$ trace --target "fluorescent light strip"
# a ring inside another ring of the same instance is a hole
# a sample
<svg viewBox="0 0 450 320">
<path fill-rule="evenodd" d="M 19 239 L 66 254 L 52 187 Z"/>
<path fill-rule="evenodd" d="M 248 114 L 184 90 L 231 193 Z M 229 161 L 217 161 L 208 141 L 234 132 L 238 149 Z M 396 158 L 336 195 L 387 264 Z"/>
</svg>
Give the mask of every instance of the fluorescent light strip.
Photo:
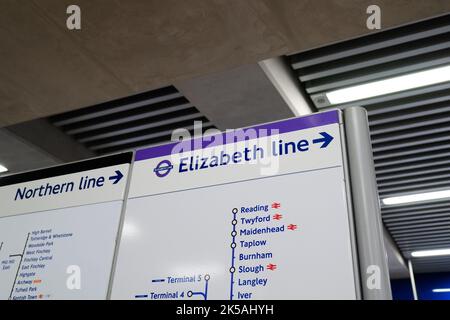
<svg viewBox="0 0 450 320">
<path fill-rule="evenodd" d="M 450 288 L 440 288 L 438 289 L 433 289 L 432 292 L 439 293 L 445 293 L 450 292 Z"/>
<path fill-rule="evenodd" d="M 7 172 L 8 170 L 6 167 L 0 164 L 0 173 Z"/>
<path fill-rule="evenodd" d="M 446 198 L 450 198 L 450 190 L 445 190 L 441 191 L 431 192 L 415 194 L 402 196 L 392 197 L 382 199 L 383 204 L 386 205 L 393 205 L 409 203 L 422 201 L 442 199 Z"/>
<path fill-rule="evenodd" d="M 450 81 L 450 66 L 445 66 L 427 70 L 377 81 L 336 90 L 326 93 L 327 98 L 331 104 L 339 104 L 373 97 L 417 88 L 445 82 Z"/>
<path fill-rule="evenodd" d="M 411 253 L 411 256 L 414 257 L 426 257 L 439 256 L 450 255 L 450 249 L 436 249 L 432 250 L 427 250 L 415 251 Z"/>
</svg>

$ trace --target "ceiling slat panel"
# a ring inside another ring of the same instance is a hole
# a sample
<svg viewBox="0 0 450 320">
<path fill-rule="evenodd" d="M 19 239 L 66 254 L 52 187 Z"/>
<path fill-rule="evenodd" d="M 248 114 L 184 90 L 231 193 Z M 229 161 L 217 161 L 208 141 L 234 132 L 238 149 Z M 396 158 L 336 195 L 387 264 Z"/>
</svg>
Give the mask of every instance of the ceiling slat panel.
<svg viewBox="0 0 450 320">
<path fill-rule="evenodd" d="M 330 106 L 325 94 L 329 91 L 360 84 L 450 64 L 450 15 L 441 17 L 320 48 L 289 56 L 292 68 L 303 86 L 318 109 L 334 107 L 343 108 L 357 105 L 365 107 L 368 111 L 371 139 L 380 198 L 409 194 L 450 189 L 450 82 L 446 82 L 405 91 L 349 102 L 336 106 Z M 411 251 L 439 247 L 450 247 L 450 200 L 442 200 L 394 206 L 382 206 L 381 210 L 383 221 L 405 257 L 409 259 Z M 450 258 L 435 259 L 431 258 L 413 259 L 419 265 L 414 269 L 418 272 L 450 271 Z"/>
<path fill-rule="evenodd" d="M 49 118 L 50 122 L 95 153 L 100 154 L 112 153 L 130 150 L 134 148 L 170 142 L 173 130 L 183 128 L 193 132 L 195 121 L 201 121 L 204 130 L 215 126 L 202 114 L 173 86 L 163 88 L 108 102 L 55 116 Z"/>
</svg>

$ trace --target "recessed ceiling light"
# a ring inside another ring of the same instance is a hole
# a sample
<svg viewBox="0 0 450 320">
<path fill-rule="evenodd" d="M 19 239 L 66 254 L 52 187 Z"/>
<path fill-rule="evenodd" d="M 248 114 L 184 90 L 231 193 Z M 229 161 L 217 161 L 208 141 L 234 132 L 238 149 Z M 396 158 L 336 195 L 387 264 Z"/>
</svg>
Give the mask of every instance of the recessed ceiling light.
<svg viewBox="0 0 450 320">
<path fill-rule="evenodd" d="M 436 249 L 432 250 L 427 250 L 415 251 L 411 253 L 411 256 L 414 257 L 424 257 L 439 256 L 450 255 L 450 249 Z"/>
<path fill-rule="evenodd" d="M 429 192 L 402 196 L 392 197 L 382 199 L 383 204 L 386 205 L 393 205 L 409 203 L 422 201 L 442 199 L 446 198 L 450 198 L 450 190 L 442 190 L 444 191 Z"/>
<path fill-rule="evenodd" d="M 0 164 L 0 173 L 7 172 L 8 170 L 6 167 Z"/>
<path fill-rule="evenodd" d="M 438 289 L 433 289 L 432 291 L 436 293 L 443 293 L 450 292 L 450 288 L 440 288 Z"/>
<path fill-rule="evenodd" d="M 394 77 L 345 88 L 340 89 L 328 92 L 326 95 L 331 104 L 338 104 L 365 99 L 373 97 L 417 88 L 445 82 L 450 81 L 450 66 L 445 66 Z"/>
</svg>

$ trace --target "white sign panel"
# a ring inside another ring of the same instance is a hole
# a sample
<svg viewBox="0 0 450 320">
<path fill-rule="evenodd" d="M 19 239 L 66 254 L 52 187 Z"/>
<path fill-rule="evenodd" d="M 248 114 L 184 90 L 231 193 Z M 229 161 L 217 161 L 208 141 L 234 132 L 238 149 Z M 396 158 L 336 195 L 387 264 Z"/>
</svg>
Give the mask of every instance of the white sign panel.
<svg viewBox="0 0 450 320">
<path fill-rule="evenodd" d="M 189 142 L 190 152 L 186 145 L 166 145 L 138 151 L 136 157 L 113 285 L 112 299 L 231 299 L 356 299 L 356 293 L 350 232 L 340 132 L 340 114 L 337 110 L 324 113 L 267 124 L 243 130 L 230 139 L 231 132 L 211 137 L 206 141 L 198 139 Z"/>
<path fill-rule="evenodd" d="M 122 201 L 110 202 L 55 210 L 4 218 L 0 218 L 0 299 L 21 300 L 70 299 L 105 299 L 106 297 Z"/>
<path fill-rule="evenodd" d="M 0 299 L 20 300 L 71 299 L 106 299 L 124 195 L 131 154 L 99 159 L 12 176 L 1 180 L 0 195 L 1 202 L 0 215 Z M 99 163 L 107 163 L 106 167 L 99 167 Z"/>
<path fill-rule="evenodd" d="M 52 177 L 5 186 L 0 188 L 0 198 L 1 206 L 0 217 L 3 216 L 34 212 L 58 208 L 123 199 L 126 182 L 126 177 L 124 176 L 128 171 L 129 164 L 121 164 L 113 166 L 53 177 Z"/>
</svg>

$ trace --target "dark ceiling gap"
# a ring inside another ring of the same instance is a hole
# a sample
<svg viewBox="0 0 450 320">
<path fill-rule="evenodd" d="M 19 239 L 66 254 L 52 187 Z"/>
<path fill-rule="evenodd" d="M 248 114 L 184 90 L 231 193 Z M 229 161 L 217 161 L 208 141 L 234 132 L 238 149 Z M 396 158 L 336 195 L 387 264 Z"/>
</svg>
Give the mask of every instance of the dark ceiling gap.
<svg viewBox="0 0 450 320">
<path fill-rule="evenodd" d="M 216 127 L 172 85 L 132 96 L 123 98 L 50 117 L 49 121 L 84 146 L 99 155 L 113 153 L 167 142 L 171 142 L 172 132 L 176 129 L 185 128 L 191 132 L 195 122 L 200 120 L 204 125 L 203 130 Z"/>
</svg>

